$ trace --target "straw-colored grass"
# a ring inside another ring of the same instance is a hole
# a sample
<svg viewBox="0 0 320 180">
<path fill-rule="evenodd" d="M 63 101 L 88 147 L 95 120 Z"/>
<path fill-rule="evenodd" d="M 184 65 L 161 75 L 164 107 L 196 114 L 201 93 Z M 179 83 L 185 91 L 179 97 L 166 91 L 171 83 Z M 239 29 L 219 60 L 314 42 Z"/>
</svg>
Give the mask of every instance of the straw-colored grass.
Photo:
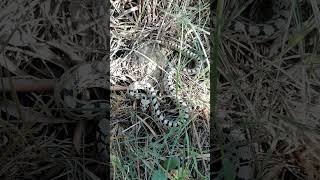
<svg viewBox="0 0 320 180">
<path fill-rule="evenodd" d="M 320 95 L 319 50 L 320 14 L 318 0 L 290 0 L 293 4 L 287 25 L 279 39 L 258 43 L 249 36 L 240 41 L 229 26 L 233 22 L 243 19 L 256 22 L 265 15 L 256 10 L 253 1 L 221 0 L 214 1 L 215 7 L 210 13 L 210 1 L 180 0 L 110 1 L 110 14 L 92 19 L 93 15 L 84 13 L 90 11 L 73 1 L 70 13 L 74 13 L 81 9 L 80 14 L 87 19 L 76 26 L 70 20 L 67 9 L 71 5 L 63 1 L 25 1 L 0 1 L 0 66 L 1 77 L 25 79 L 27 83 L 30 76 L 40 79 L 50 80 L 58 79 L 65 70 L 82 61 L 110 60 L 111 86 L 121 86 L 123 90 L 131 83 L 146 77 L 154 80 L 158 92 L 161 109 L 168 114 L 179 110 L 172 97 L 165 96 L 161 77 L 152 77 L 152 73 L 144 76 L 143 66 L 151 69 L 153 62 L 164 63 L 174 57 L 177 63 L 175 81 L 177 85 L 177 93 L 183 94 L 190 105 L 198 107 L 191 112 L 190 121 L 179 129 L 165 131 L 153 118 L 149 112 L 141 112 L 138 101 L 128 100 L 126 92 L 119 88 L 111 93 L 110 144 L 111 179 L 209 179 L 210 169 L 210 146 L 223 149 L 226 145 L 221 138 L 225 135 L 220 133 L 219 121 L 241 121 L 238 126 L 247 130 L 249 142 L 254 146 L 254 179 L 319 179 L 320 143 L 319 129 Z M 10 92 L 1 91 L 0 106 L 0 179 L 101 179 L 106 179 L 107 167 L 97 152 L 95 135 L 97 122 L 80 123 L 75 119 L 67 119 L 61 116 L 60 109 L 55 104 L 52 92 L 30 92 L 30 88 L 19 87 L 18 93 L 13 80 L 5 83 Z M 154 47 L 155 52 L 145 53 L 143 47 L 156 39 L 175 41 L 183 47 L 187 47 L 202 58 L 210 58 L 197 76 L 186 76 L 182 71 L 190 59 L 179 52 L 162 47 Z M 234 165 L 224 160 L 218 149 L 211 159 L 226 178 L 234 176 Z M 110 17 L 110 43 L 108 41 L 107 24 Z M 109 8 L 103 1 L 96 1 L 104 4 L 100 7 Z M 214 122 L 217 129 L 209 129 Z M 54 81 L 43 81 L 46 86 Z M 215 140 L 212 145 L 209 134 Z M 155 71 L 165 73 L 157 67 Z M 107 50 L 110 45 L 110 55 Z"/>
</svg>

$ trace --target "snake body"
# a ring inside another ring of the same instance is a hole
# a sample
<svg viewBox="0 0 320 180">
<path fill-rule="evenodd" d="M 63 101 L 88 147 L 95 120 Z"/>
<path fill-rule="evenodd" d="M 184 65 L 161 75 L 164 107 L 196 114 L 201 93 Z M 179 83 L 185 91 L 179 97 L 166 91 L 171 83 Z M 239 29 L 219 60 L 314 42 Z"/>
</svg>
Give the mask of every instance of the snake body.
<svg viewBox="0 0 320 180">
<path fill-rule="evenodd" d="M 58 105 L 63 108 L 64 115 L 72 119 L 85 120 L 90 120 L 105 117 L 106 114 L 107 100 L 103 98 L 90 99 L 90 92 L 92 95 L 91 88 L 102 88 L 107 90 L 107 80 L 105 75 L 103 71 L 98 68 L 94 64 L 84 63 L 79 65 L 75 66 L 61 76 L 55 88 L 54 95 Z"/>
<path fill-rule="evenodd" d="M 290 1 L 281 0 L 277 1 L 268 0 L 261 0 L 259 1 L 254 1 L 253 4 L 256 3 L 258 4 L 262 2 L 267 6 L 271 6 L 271 7 L 263 9 L 263 6 L 260 11 L 267 12 L 265 11 L 272 12 L 272 16 L 267 20 L 263 22 L 255 22 L 251 20 L 240 20 L 231 22 L 229 27 L 233 32 L 232 34 L 239 40 L 244 41 L 248 41 L 247 35 L 252 40 L 256 42 L 263 42 L 275 39 L 281 35 L 286 29 L 287 22 L 290 15 L 290 9 L 291 5 Z M 255 15 L 258 12 L 254 12 Z"/>
<path fill-rule="evenodd" d="M 107 152 L 107 120 L 102 116 L 106 114 L 100 110 L 106 107 L 106 101 L 102 100 L 80 100 L 76 97 L 86 88 L 98 87 L 107 88 L 104 74 L 96 70 L 89 64 L 82 64 L 65 73 L 57 85 L 55 92 L 55 97 L 59 105 L 65 108 L 67 117 L 82 119 L 100 119 L 97 132 L 98 150 L 105 158 Z M 172 120 L 166 117 L 160 108 L 160 104 L 157 99 L 157 94 L 155 88 L 148 82 L 141 81 L 132 83 L 128 89 L 128 93 L 129 97 L 141 100 L 141 107 L 145 112 L 150 106 L 153 118 L 162 124 L 166 128 L 178 127 L 189 120 L 189 114 L 190 108 L 180 93 L 174 97 L 179 106 L 180 117 Z M 272 37 L 273 38 L 278 35 L 282 28 L 285 26 L 288 15 L 288 3 L 284 1 L 279 1 L 272 6 L 277 13 L 271 20 L 262 25 L 249 23 L 242 21 L 236 21 L 229 27 L 241 36 L 242 32 L 247 32 L 249 36 L 253 37 L 259 41 Z M 248 180 L 252 179 L 252 175 L 253 169 L 251 163 L 253 159 L 251 147 L 245 143 L 241 145 L 236 145 L 226 150 L 226 157 L 230 159 L 237 166 L 236 179 L 240 180 Z M 197 74 L 203 66 L 204 58 L 197 55 L 193 52 L 189 50 L 181 48 L 178 44 L 165 41 L 156 40 L 155 42 L 169 48 L 180 52 L 184 55 L 196 61 L 196 68 L 184 68 L 182 73 Z M 174 77 L 177 72 L 173 65 L 170 61 L 167 66 L 167 71 L 164 78 L 165 86 L 167 91 L 172 96 L 176 94 L 176 85 L 174 81 Z M 224 132 L 229 136 L 225 140 L 226 144 L 236 141 L 246 141 L 245 133 L 238 129 L 226 128 L 228 132 Z M 223 179 L 220 171 L 218 179 Z"/>
<path fill-rule="evenodd" d="M 152 111 L 152 115 L 154 119 L 160 122 L 163 127 L 167 128 L 178 127 L 189 119 L 189 108 L 183 97 L 180 94 L 176 95 L 177 90 L 174 82 L 174 78 L 176 74 L 176 70 L 171 62 L 169 62 L 166 69 L 167 71 L 164 77 L 164 81 L 166 90 L 172 96 L 176 98 L 178 105 L 179 113 L 181 109 L 181 116 L 175 119 L 168 119 L 163 113 L 160 109 L 160 104 L 157 99 L 157 95 L 154 87 L 150 83 L 142 81 L 136 82 L 129 86 L 128 94 L 130 98 L 138 99 L 142 99 L 141 108 L 145 111 L 149 105 Z M 179 45 L 175 43 L 171 42 L 167 42 L 156 40 L 154 42 L 171 49 L 180 50 L 180 52 L 190 58 L 194 59 L 196 62 L 196 67 L 192 68 L 183 68 L 183 72 L 192 75 L 197 74 L 200 70 L 203 63 L 203 59 L 191 51 L 184 49 L 180 49 Z"/>
<path fill-rule="evenodd" d="M 98 150 L 103 158 L 107 158 L 108 151 L 107 150 L 107 126 L 108 122 L 106 118 L 103 118 L 107 112 L 102 110 L 106 108 L 106 100 L 90 100 L 90 96 L 84 99 L 82 93 L 89 88 L 107 88 L 106 83 L 106 78 L 102 72 L 96 70 L 92 64 L 86 63 L 77 66 L 71 69 L 62 76 L 57 84 L 55 91 L 55 97 L 60 105 L 64 109 L 66 117 L 90 120 L 95 119 L 99 119 L 98 129 L 96 135 L 98 143 Z M 166 128 L 171 128 L 180 126 L 189 120 L 189 114 L 190 108 L 183 98 L 180 94 L 176 95 L 176 85 L 174 81 L 174 77 L 176 73 L 176 69 L 174 68 L 174 64 L 168 63 L 167 72 L 164 78 L 165 86 L 170 95 L 173 96 L 178 104 L 179 112 L 181 112 L 179 117 L 175 119 L 168 119 L 160 109 L 160 103 L 158 102 L 155 88 L 149 82 L 138 81 L 131 84 L 128 89 L 127 93 L 129 97 L 136 99 L 144 100 L 147 103 L 141 103 L 141 108 L 145 110 L 150 106 L 153 118 L 159 122 Z M 250 174 L 250 167 L 249 163 L 251 160 L 250 155 L 248 155 L 248 147 L 244 145 L 239 145 L 228 149 L 229 149 L 226 154 L 231 157 L 233 163 L 238 165 L 237 176 L 241 176 L 244 177 Z M 201 64 L 204 60 L 190 51 L 185 49 L 181 49 L 183 54 L 191 58 L 196 58 L 197 63 L 198 65 L 192 69 L 183 68 L 183 72 L 192 74 L 196 74 L 200 69 Z M 234 137 L 230 139 L 239 139 L 241 132 L 232 129 L 228 134 Z M 178 50 L 179 45 L 165 42 L 162 45 Z M 245 138 L 240 139 L 244 141 Z M 156 42 L 161 43 L 161 41 Z"/>
</svg>

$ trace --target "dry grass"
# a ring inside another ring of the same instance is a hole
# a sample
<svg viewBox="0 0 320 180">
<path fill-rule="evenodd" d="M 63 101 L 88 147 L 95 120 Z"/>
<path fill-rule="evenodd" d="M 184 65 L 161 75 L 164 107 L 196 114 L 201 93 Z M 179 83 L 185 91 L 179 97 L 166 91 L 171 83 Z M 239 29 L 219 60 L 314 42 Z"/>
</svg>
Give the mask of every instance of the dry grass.
<svg viewBox="0 0 320 180">
<path fill-rule="evenodd" d="M 209 42 L 214 41 L 218 48 L 212 47 L 219 59 L 219 65 L 210 68 L 219 70 L 220 75 L 217 81 L 217 91 L 211 92 L 211 97 L 216 96 L 218 101 L 216 115 L 218 121 L 240 121 L 239 126 L 248 129 L 250 140 L 255 146 L 255 179 L 319 179 L 320 143 L 319 129 L 320 97 L 319 48 L 320 17 L 318 0 L 306 0 L 301 7 L 298 0 L 291 0 L 296 4 L 290 13 L 290 21 L 285 31 L 278 40 L 258 43 L 249 37 L 245 40 L 238 41 L 226 24 L 241 17 L 253 20 L 248 12 L 249 2 L 238 8 L 230 8 L 233 3 L 241 1 L 219 1 L 224 3 L 217 8 L 222 11 L 223 22 L 213 20 L 215 27 L 224 25 L 219 39 L 212 39 L 210 28 L 210 1 L 178 0 L 157 0 L 139 1 L 110 1 L 110 38 L 111 82 L 126 87 L 133 81 L 140 80 L 143 74 L 142 67 L 136 60 L 144 54 L 142 47 L 155 39 L 169 39 L 189 48 L 202 57 L 209 57 Z M 177 56 L 179 76 L 175 79 L 180 85 L 179 91 L 188 97 L 188 102 L 199 108 L 191 113 L 191 121 L 176 131 L 164 131 L 148 114 L 140 111 L 137 103 L 128 102 L 124 91 L 116 91 L 111 93 L 111 174 L 113 179 L 159 179 L 166 177 L 173 179 L 209 179 L 209 134 L 216 136 L 218 131 L 210 132 L 209 119 L 209 66 L 205 66 L 197 76 L 185 76 L 180 71 L 189 59 L 185 58 L 182 54 L 161 48 L 167 59 Z M 16 92 L 12 80 L 10 93 L 2 92 L 0 103 L 1 114 L 0 123 L 0 179 L 98 179 L 105 176 L 107 168 L 97 153 L 95 136 L 96 122 L 87 124 L 85 133 L 79 131 L 77 121 L 63 118 L 54 102 L 52 92 L 30 92 L 21 86 L 22 91 Z M 28 81 L 28 77 L 49 80 L 56 79 L 74 64 L 84 61 L 107 60 L 107 16 L 96 18 L 74 4 L 70 11 L 74 13 L 81 9 L 81 14 L 86 20 L 77 27 L 71 24 L 65 9 L 69 4 L 59 1 L 1 1 L 0 6 L 0 51 L 1 77 L 13 77 Z M 174 104 L 165 97 L 160 97 L 162 109 L 169 112 Z M 148 65 L 154 61 L 155 53 L 149 53 Z M 159 83 L 160 94 L 164 94 L 160 79 L 156 79 Z M 221 157 L 217 155 L 211 159 L 220 162 Z M 79 143 L 75 139 L 84 139 L 84 144 Z M 232 167 L 227 167 L 227 173 L 232 171 Z M 80 150 L 74 147 L 79 144 Z"/>
<path fill-rule="evenodd" d="M 205 179 L 209 174 L 209 135 L 208 117 L 199 117 L 198 113 L 193 113 L 192 120 L 188 125 L 176 131 L 163 131 L 161 126 L 157 125 L 148 114 L 143 113 L 134 106 L 129 106 L 122 102 L 126 99 L 125 94 L 116 92 L 112 96 L 112 114 L 111 121 L 112 133 L 111 146 L 113 179 L 148 179 L 152 177 L 168 177 L 176 179 L 185 179 L 192 177 L 199 179 Z M 161 40 L 170 39 L 178 43 L 183 47 L 188 47 L 201 56 L 208 56 L 209 6 L 208 2 L 174 1 L 169 2 L 161 1 L 145 1 L 143 5 L 139 5 L 134 1 L 130 2 L 112 1 L 111 16 L 111 82 L 120 85 L 128 85 L 134 80 L 141 80 L 144 76 L 144 67 L 152 68 L 152 62 L 157 60 L 162 61 L 166 58 L 172 58 L 172 52 L 159 49 L 150 52 L 142 48 L 157 38 Z M 208 74 L 209 66 L 197 76 L 193 77 L 179 75 L 175 80 L 181 85 L 180 92 L 188 96 L 193 105 L 200 105 L 199 109 L 209 112 L 209 93 L 208 89 L 209 81 Z M 183 68 L 187 59 L 177 53 L 178 61 L 177 72 Z M 164 164 L 170 160 L 175 164 L 181 164 L 174 168 L 169 167 L 167 171 Z M 160 101 L 162 110 L 173 108 L 165 105 L 166 98 L 162 97 Z M 158 58 L 156 51 L 164 51 L 165 57 Z M 144 64 L 139 62 L 140 57 L 148 57 Z M 158 85 L 162 83 L 162 79 L 157 79 Z M 157 86 L 162 93 L 161 86 Z"/>
<path fill-rule="evenodd" d="M 52 91 L 52 84 L 68 69 L 73 65 L 85 61 L 91 61 L 102 59 L 107 55 L 105 43 L 98 43 L 106 40 L 105 27 L 106 17 L 96 17 L 90 13 L 90 9 L 83 10 L 76 6 L 70 7 L 71 15 L 66 16 L 68 3 L 64 1 L 0 1 L 0 24 L 1 54 L 0 58 L 1 66 L 0 72 L 2 78 L 6 76 L 6 82 L 1 81 L 1 87 L 8 86 L 0 89 L 10 89 L 10 92 L 1 91 L 0 146 L 0 179 L 99 179 L 99 170 L 103 165 L 96 153 L 95 132 L 96 128 L 95 124 L 87 125 L 87 134 L 76 134 L 75 121 L 64 118 L 55 104 Z M 81 16 L 87 18 L 88 23 L 75 23 L 75 15 L 76 11 L 81 11 Z M 84 145 L 80 144 L 73 139 L 82 138 L 86 141 Z M 80 152 L 76 151 L 75 145 L 80 145 Z M 94 40 L 88 36 L 88 32 L 95 36 Z M 72 16 L 74 24 L 69 24 Z M 31 89 L 30 86 L 39 86 Z M 38 84 L 36 80 L 40 80 Z"/>
<path fill-rule="evenodd" d="M 319 6 L 310 1 L 298 6 L 293 6 L 290 24 L 283 34 L 275 43 L 271 42 L 257 43 L 249 39 L 243 43 L 235 39 L 226 32 L 222 39 L 219 53 L 221 62 L 220 72 L 223 76 L 220 81 L 218 98 L 220 102 L 218 114 L 221 118 L 241 121 L 242 126 L 250 127 L 251 138 L 255 145 L 256 160 L 255 164 L 257 168 L 256 177 L 263 179 L 312 179 L 319 179 L 319 166 L 315 162 L 319 161 L 319 132 L 318 128 L 319 124 L 319 78 L 316 66 L 318 58 L 314 58 L 319 52 L 318 44 L 319 30 L 315 24 Z M 270 50 L 277 49 L 274 47 L 280 47 L 280 51 L 275 51 L 270 54 Z M 311 65 L 309 59 L 313 59 Z"/>
</svg>

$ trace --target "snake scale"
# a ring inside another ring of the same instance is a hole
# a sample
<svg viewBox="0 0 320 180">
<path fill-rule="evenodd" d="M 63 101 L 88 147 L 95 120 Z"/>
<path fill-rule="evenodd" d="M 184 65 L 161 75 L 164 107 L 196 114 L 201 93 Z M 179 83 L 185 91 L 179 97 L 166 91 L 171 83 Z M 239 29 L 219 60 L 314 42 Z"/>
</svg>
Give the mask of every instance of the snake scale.
<svg viewBox="0 0 320 180">
<path fill-rule="evenodd" d="M 64 108 L 66 116 L 76 119 L 99 119 L 99 124 L 97 133 L 98 149 L 104 158 L 107 154 L 106 142 L 107 136 L 106 129 L 107 125 L 106 112 L 107 101 L 102 99 L 94 100 L 90 100 L 92 93 L 84 89 L 93 88 L 107 88 L 106 78 L 104 73 L 91 64 L 84 63 L 73 68 L 65 73 L 57 84 L 55 91 L 55 98 L 60 106 Z M 179 105 L 179 111 L 181 115 L 176 119 L 168 119 L 163 113 L 160 108 L 160 104 L 157 99 L 157 94 L 155 89 L 149 82 L 135 82 L 130 85 L 127 93 L 129 97 L 141 100 L 141 110 L 146 111 L 147 107 L 151 107 L 153 118 L 167 128 L 178 127 L 188 121 L 190 108 L 183 98 L 180 94 L 176 95 L 176 87 L 174 77 L 176 73 L 175 64 L 167 63 L 167 71 L 164 78 L 166 89 Z M 275 38 L 286 24 L 288 15 L 288 1 L 277 1 L 273 6 L 273 11 L 277 12 L 270 20 L 262 24 L 254 24 L 243 21 L 236 21 L 230 25 L 230 29 L 241 37 L 245 33 L 259 41 L 269 38 Z M 249 145 L 244 144 L 242 145 L 229 145 L 233 147 L 226 150 L 226 157 L 230 157 L 231 161 L 236 166 L 236 179 L 241 180 L 247 180 L 252 179 L 253 170 L 252 165 L 252 151 Z M 205 59 L 186 49 L 182 49 L 177 44 L 164 41 L 154 41 L 166 47 L 179 51 L 187 57 L 197 61 L 196 67 L 192 69 L 185 68 L 182 73 L 197 74 L 201 69 Z M 226 133 L 228 137 L 225 141 L 233 141 L 246 141 L 245 135 L 241 130 L 224 127 Z M 221 171 L 216 179 L 223 179 Z"/>
</svg>

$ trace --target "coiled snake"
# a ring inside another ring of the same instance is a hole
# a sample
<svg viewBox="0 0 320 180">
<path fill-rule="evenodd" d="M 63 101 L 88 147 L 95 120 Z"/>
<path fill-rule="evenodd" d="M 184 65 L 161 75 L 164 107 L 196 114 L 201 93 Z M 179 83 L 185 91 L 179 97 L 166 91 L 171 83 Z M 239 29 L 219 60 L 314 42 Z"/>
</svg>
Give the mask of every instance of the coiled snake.
<svg viewBox="0 0 320 180">
<path fill-rule="evenodd" d="M 83 90 L 90 88 L 107 88 L 106 75 L 100 70 L 91 64 L 82 64 L 73 68 L 64 74 L 57 85 L 55 91 L 55 97 L 59 105 L 64 108 L 66 115 L 71 118 L 80 119 L 100 119 L 97 133 L 98 149 L 102 155 L 107 155 L 106 141 L 107 137 L 106 129 L 107 121 L 104 117 L 106 113 L 107 101 L 102 99 L 90 100 L 90 93 Z M 178 94 L 175 98 L 179 105 L 182 114 L 179 118 L 172 120 L 167 118 L 160 109 L 160 105 L 157 99 L 157 95 L 153 86 L 147 82 L 133 82 L 128 89 L 128 95 L 132 98 L 141 100 L 141 106 L 144 111 L 149 106 L 151 106 L 153 118 L 167 128 L 178 127 L 189 120 L 189 114 L 190 108 L 182 96 Z M 278 13 L 269 21 L 262 25 L 250 24 L 243 22 L 237 21 L 231 25 L 231 29 L 240 34 L 246 31 L 249 36 L 256 38 L 259 41 L 266 38 L 275 37 L 285 24 L 288 13 L 288 7 L 286 2 L 282 1 L 278 1 L 274 6 Z M 253 169 L 251 166 L 252 156 L 251 147 L 248 145 L 231 145 L 232 148 L 226 150 L 226 156 L 231 156 L 232 162 L 235 163 L 237 170 L 236 179 L 244 179 L 248 180 L 252 178 Z M 174 65 L 169 62 L 167 66 L 167 72 L 164 78 L 165 86 L 168 92 L 173 96 L 176 92 L 176 86 L 173 78 L 176 72 Z M 201 68 L 205 59 L 186 49 L 180 49 L 181 52 L 186 56 L 197 61 L 195 69 L 184 69 L 183 73 L 197 74 Z M 245 141 L 246 137 L 240 129 L 230 130 L 226 133 L 233 141 Z M 179 51 L 179 45 L 161 41 L 155 42 L 167 47 Z"/>
</svg>

